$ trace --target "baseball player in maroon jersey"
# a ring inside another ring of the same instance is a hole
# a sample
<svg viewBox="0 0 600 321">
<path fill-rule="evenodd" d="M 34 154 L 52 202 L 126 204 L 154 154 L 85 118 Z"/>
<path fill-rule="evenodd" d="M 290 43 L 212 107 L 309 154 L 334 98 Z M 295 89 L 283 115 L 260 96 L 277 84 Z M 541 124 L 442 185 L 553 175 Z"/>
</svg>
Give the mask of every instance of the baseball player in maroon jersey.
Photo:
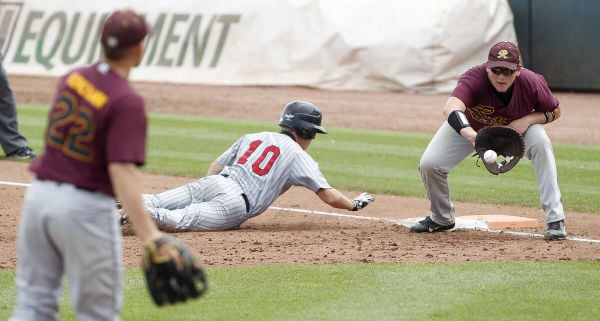
<svg viewBox="0 0 600 321">
<path fill-rule="evenodd" d="M 247 220 L 264 212 L 278 197 L 292 186 L 303 186 L 315 192 L 322 201 L 336 208 L 351 210 L 362 209 L 375 199 L 367 193 L 361 193 L 356 199 L 349 199 L 336 189 L 331 187 L 319 169 L 318 165 L 306 151 L 317 133 L 327 134 L 326 130 L 321 126 L 322 115 L 319 109 L 311 103 L 303 101 L 292 101 L 285 106 L 279 122 L 281 132 L 263 132 L 248 134 L 240 138 L 210 165 L 207 175 L 199 180 L 158 194 L 143 194 L 145 211 L 159 223 L 159 227 L 173 231 L 199 231 L 222 230 L 236 228 Z"/>
<path fill-rule="evenodd" d="M 145 163 L 145 146 L 147 122 L 143 99 L 128 82 L 129 70 L 141 62 L 145 49 L 144 41 L 150 30 L 143 18 L 129 9 L 113 12 L 104 23 L 101 36 L 104 59 L 98 63 L 73 69 L 60 79 L 53 104 L 49 114 L 43 155 L 32 163 L 30 168 L 35 176 L 25 196 L 17 240 L 16 292 L 18 304 L 9 320 L 54 320 L 58 318 L 63 273 L 69 282 L 72 303 L 77 320 L 118 320 L 122 302 L 122 276 L 121 231 L 116 221 L 115 194 L 124 203 L 139 237 L 144 242 L 152 241 L 164 235 L 144 212 L 141 195 L 139 166 Z M 173 257 L 178 257 L 178 253 L 169 253 Z"/>
<path fill-rule="evenodd" d="M 453 231 L 455 224 L 455 209 L 451 199 L 447 177 L 450 171 L 461 161 L 473 153 L 477 131 L 485 126 L 498 125 L 508 125 L 524 135 L 525 145 L 525 155 L 532 163 L 540 190 L 542 207 L 545 213 L 547 229 L 544 233 L 545 239 L 551 240 L 566 239 L 566 233 L 564 221 L 565 217 L 558 182 L 556 165 L 551 141 L 547 135 L 543 125 L 557 120 L 561 114 L 559 102 L 550 90 L 543 76 L 521 66 L 519 49 L 515 44 L 508 42 L 499 42 L 490 49 L 487 63 L 473 67 L 461 76 L 456 87 L 447 101 L 442 113 L 447 119 L 437 131 L 422 156 L 419 166 L 420 172 L 431 203 L 429 216 L 409 229 L 414 233 L 445 231 Z"/>
</svg>

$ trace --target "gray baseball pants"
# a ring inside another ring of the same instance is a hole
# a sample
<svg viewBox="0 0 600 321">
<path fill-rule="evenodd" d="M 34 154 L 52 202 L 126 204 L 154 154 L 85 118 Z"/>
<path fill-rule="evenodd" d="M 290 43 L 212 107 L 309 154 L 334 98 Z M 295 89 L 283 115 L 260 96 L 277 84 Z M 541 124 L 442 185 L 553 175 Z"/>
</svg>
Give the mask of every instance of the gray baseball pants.
<svg viewBox="0 0 600 321">
<path fill-rule="evenodd" d="M 234 180 L 218 175 L 211 175 L 185 185 L 157 194 L 142 194 L 146 211 L 151 215 L 162 229 L 177 231 L 206 231 L 223 230 L 235 228 L 250 218 L 247 214 L 247 204 L 243 197 L 241 188 Z"/>
<path fill-rule="evenodd" d="M 59 304 L 62 294 L 63 275 L 67 277 L 73 308 L 78 321 L 118 321 L 122 302 L 122 265 L 121 234 L 116 217 L 114 198 L 102 193 L 79 189 L 70 184 L 48 181 L 34 180 L 25 197 L 17 238 L 17 247 L 16 294 L 18 303 L 9 321 L 48 321 L 57 319 Z"/>
<path fill-rule="evenodd" d="M 449 172 L 463 160 L 474 152 L 474 147 L 468 140 L 457 134 L 455 130 L 445 121 L 435 134 L 421 157 L 419 168 L 430 202 L 431 220 L 438 224 L 447 225 L 454 223 L 456 214 L 452 201 L 447 177 Z M 545 213 L 545 219 L 547 223 L 565 219 L 558 181 L 557 169 L 552 144 L 543 126 L 537 124 L 532 126 L 524 133 L 525 147 L 525 155 L 532 163 L 540 192 L 541 205 Z"/>
</svg>

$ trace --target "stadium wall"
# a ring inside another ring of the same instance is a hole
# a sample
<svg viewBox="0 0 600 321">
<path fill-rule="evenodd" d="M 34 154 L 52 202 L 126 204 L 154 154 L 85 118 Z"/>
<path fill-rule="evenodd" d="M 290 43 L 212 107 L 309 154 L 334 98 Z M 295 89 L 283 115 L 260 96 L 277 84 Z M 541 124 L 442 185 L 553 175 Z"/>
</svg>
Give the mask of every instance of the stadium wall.
<svg viewBox="0 0 600 321">
<path fill-rule="evenodd" d="M 143 63 L 132 75 L 132 80 L 227 85 L 267 85 L 272 86 L 295 85 L 334 90 L 384 90 L 433 93 L 448 92 L 453 88 L 459 75 L 472 66 L 485 61 L 490 46 L 497 41 L 516 41 L 512 12 L 507 0 L 443 0 L 402 1 L 292 0 L 244 0 L 212 1 L 130 0 L 127 6 L 145 15 L 155 31 L 149 39 Z M 54 1 L 42 0 L 0 1 L 0 50 L 4 55 L 4 65 L 10 74 L 60 76 L 75 65 L 91 63 L 101 57 L 97 40 L 102 22 L 109 12 L 124 5 L 120 0 L 91 1 L 69 0 Z"/>
<path fill-rule="evenodd" d="M 525 66 L 544 75 L 550 87 L 559 90 L 596 91 L 600 90 L 600 43 L 598 35 L 600 28 L 600 1 L 594 0 L 555 0 L 551 1 L 543 0 L 509 0 L 514 16 L 514 23 Z"/>
</svg>

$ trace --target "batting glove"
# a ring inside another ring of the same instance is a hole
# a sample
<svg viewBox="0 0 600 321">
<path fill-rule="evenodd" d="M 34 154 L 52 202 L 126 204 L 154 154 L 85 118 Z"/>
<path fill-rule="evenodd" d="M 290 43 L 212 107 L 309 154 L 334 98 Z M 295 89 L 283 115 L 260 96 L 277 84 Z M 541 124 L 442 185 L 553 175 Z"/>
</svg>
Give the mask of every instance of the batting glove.
<svg viewBox="0 0 600 321">
<path fill-rule="evenodd" d="M 374 201 L 374 197 L 371 195 L 365 192 L 363 192 L 358 196 L 354 199 L 352 201 L 354 204 L 354 208 L 351 210 L 355 211 L 359 210 L 367 206 L 369 203 Z"/>
</svg>

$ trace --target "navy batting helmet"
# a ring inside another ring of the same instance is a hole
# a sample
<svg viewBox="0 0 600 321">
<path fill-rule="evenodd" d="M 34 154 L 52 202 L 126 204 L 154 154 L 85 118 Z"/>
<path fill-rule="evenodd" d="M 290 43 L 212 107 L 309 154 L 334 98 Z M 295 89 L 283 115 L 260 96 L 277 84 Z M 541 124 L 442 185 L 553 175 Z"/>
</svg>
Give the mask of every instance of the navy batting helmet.
<svg viewBox="0 0 600 321">
<path fill-rule="evenodd" d="M 292 101 L 286 105 L 280 118 L 279 125 L 293 129 L 297 132 L 299 137 L 303 139 L 314 139 L 316 134 L 319 133 L 327 134 L 327 132 L 321 125 L 322 115 L 319 109 L 311 103 L 303 101 Z"/>
</svg>

